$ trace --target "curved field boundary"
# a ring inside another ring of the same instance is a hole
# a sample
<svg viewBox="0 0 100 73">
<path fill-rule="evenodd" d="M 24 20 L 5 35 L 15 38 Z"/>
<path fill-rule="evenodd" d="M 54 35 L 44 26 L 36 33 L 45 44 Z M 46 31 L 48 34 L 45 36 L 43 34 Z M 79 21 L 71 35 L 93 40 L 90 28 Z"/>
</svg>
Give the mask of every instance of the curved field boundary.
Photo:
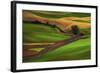
<svg viewBox="0 0 100 73">
<path fill-rule="evenodd" d="M 38 53 L 36 54 L 31 55 L 33 54 L 30 55 L 32 56 L 23 57 L 26 58 L 31 58 L 29 57 L 35 58 L 40 57 L 40 56 L 49 52 L 55 50 L 59 47 L 69 44 L 80 39 L 81 38 L 83 37 L 80 35 L 74 35 L 76 36 L 72 36 L 71 38 L 65 40 L 59 41 L 51 45 L 46 46 L 45 49 L 44 49 Z"/>
</svg>

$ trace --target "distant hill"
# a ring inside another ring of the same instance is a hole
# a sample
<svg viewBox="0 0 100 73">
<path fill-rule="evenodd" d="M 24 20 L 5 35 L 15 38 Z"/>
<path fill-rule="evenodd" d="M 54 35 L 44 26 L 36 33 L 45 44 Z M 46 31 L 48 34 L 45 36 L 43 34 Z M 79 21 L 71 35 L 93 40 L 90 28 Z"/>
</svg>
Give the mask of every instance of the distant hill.
<svg viewBox="0 0 100 73">
<path fill-rule="evenodd" d="M 56 17 L 54 15 L 58 16 L 59 15 L 61 14 L 59 13 L 54 13 L 54 14 L 49 12 L 45 12 L 39 11 L 41 12 L 37 11 L 23 11 L 23 21 L 26 22 L 35 22 L 49 25 L 55 26 L 60 29 L 64 32 L 66 32 L 66 31 L 71 29 L 71 26 L 76 25 L 81 29 L 82 27 L 82 29 L 86 28 L 90 28 L 90 19 L 89 14 L 87 18 L 86 16 L 84 17 L 80 16 L 82 17 L 77 17 L 81 14 L 78 15 L 77 13 L 78 16 L 76 17 L 71 17 L 73 16 L 69 17 L 68 15 L 68 17 L 54 18 L 53 17 Z M 44 15 L 45 14 L 52 15 L 54 16 L 51 18 L 48 18 L 44 16 L 42 18 L 42 13 Z M 77 15 L 73 14 L 71 14 L 75 16 Z M 83 16 L 85 15 L 84 13 Z"/>
</svg>

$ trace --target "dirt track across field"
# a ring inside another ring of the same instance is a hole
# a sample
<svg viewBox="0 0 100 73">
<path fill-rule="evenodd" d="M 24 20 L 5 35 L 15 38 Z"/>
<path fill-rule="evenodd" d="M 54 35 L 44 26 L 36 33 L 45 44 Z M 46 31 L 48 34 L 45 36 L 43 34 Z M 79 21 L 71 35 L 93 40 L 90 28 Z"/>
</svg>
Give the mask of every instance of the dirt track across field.
<svg viewBox="0 0 100 73">
<path fill-rule="evenodd" d="M 45 49 L 39 52 L 34 54 L 34 51 L 33 52 L 31 51 L 30 53 L 32 54 L 28 56 L 23 56 L 24 58 L 30 58 L 30 57 L 37 58 L 37 57 L 40 57 L 42 55 L 54 50 L 56 50 L 59 47 L 63 46 L 63 45 L 66 45 L 73 42 L 73 41 L 79 40 L 81 38 L 83 37 L 81 35 L 76 35 L 71 37 L 71 38 L 64 40 L 56 42 L 57 42 L 51 45 L 49 45 L 44 47 Z M 27 55 L 27 52 L 26 55 Z M 32 55 L 33 54 L 33 55 Z"/>
</svg>

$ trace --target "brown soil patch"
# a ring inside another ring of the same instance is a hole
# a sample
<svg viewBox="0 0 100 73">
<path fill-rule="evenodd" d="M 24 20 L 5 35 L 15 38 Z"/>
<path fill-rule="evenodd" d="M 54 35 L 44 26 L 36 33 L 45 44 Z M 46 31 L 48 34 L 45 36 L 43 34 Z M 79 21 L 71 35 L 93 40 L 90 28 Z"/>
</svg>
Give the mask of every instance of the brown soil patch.
<svg viewBox="0 0 100 73">
<path fill-rule="evenodd" d="M 27 57 L 36 55 L 37 54 L 39 53 L 36 51 L 24 50 L 23 51 L 23 57 Z"/>
</svg>

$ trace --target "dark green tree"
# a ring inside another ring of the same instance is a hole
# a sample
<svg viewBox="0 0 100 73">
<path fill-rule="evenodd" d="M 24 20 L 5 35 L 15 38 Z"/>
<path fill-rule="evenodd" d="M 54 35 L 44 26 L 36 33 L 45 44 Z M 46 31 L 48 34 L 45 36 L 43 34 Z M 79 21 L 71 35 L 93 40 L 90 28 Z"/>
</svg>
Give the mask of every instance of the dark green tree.
<svg viewBox="0 0 100 73">
<path fill-rule="evenodd" d="M 79 27 L 76 25 L 72 25 L 74 26 L 71 26 L 72 33 L 75 35 L 79 35 L 83 36 L 84 34 L 81 32 L 80 31 Z"/>
<path fill-rule="evenodd" d="M 77 25 L 73 25 L 72 27 L 71 25 L 71 30 L 74 35 L 80 34 L 80 31 L 78 26 Z"/>
</svg>

